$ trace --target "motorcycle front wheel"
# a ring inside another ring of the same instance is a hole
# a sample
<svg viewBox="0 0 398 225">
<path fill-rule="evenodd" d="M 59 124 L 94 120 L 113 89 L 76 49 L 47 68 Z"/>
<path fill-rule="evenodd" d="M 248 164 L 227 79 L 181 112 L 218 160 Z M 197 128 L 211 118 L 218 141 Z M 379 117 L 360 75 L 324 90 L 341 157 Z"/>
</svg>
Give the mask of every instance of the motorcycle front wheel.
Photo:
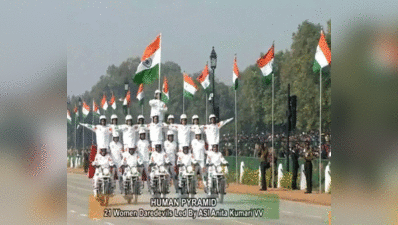
<svg viewBox="0 0 398 225">
<path fill-rule="evenodd" d="M 223 203 L 224 197 L 225 184 L 225 180 L 223 179 L 221 179 L 219 183 L 219 203 Z"/>
</svg>

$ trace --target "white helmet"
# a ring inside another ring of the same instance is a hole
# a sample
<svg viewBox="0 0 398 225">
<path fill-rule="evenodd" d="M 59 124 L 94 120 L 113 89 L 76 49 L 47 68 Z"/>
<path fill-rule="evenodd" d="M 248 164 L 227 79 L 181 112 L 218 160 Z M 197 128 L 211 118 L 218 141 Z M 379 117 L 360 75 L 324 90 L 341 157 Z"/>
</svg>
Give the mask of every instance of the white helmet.
<svg viewBox="0 0 398 225">
<path fill-rule="evenodd" d="M 156 90 L 154 96 L 156 96 L 156 94 L 160 93 L 159 94 L 162 92 L 160 90 Z"/>
<path fill-rule="evenodd" d="M 152 118 L 156 116 L 158 117 L 160 116 L 156 113 L 152 115 Z"/>
<path fill-rule="evenodd" d="M 140 119 L 145 119 L 143 115 L 139 115 L 137 118 L 137 123 L 139 120 Z"/>
<path fill-rule="evenodd" d="M 128 120 L 132 120 L 132 116 L 131 115 L 127 115 L 125 118 L 126 122 Z"/>
<path fill-rule="evenodd" d="M 209 121 L 211 118 L 215 118 L 217 117 L 213 114 L 212 113 L 209 117 Z"/>
<path fill-rule="evenodd" d="M 119 137 L 119 132 L 114 132 L 113 135 L 113 137 Z"/>
<path fill-rule="evenodd" d="M 173 115 L 169 115 L 168 118 L 169 119 L 174 119 L 174 116 Z"/>
<path fill-rule="evenodd" d="M 174 132 L 172 130 L 168 130 L 167 132 L 167 136 L 172 135 L 174 135 Z"/>
<path fill-rule="evenodd" d="M 101 115 L 99 119 L 100 122 L 102 119 L 106 120 L 106 116 L 105 115 Z"/>
<path fill-rule="evenodd" d="M 146 134 L 146 131 L 144 129 L 140 129 L 139 132 L 139 134 Z"/>
<path fill-rule="evenodd" d="M 201 135 L 202 133 L 200 129 L 196 129 L 195 134 L 196 135 Z"/>
<path fill-rule="evenodd" d="M 182 114 L 180 117 L 180 120 L 184 119 L 188 119 L 187 118 L 186 114 Z"/>
<path fill-rule="evenodd" d="M 118 119 L 117 115 L 115 114 L 114 113 L 111 117 L 111 120 L 116 119 Z"/>
<path fill-rule="evenodd" d="M 195 119 L 199 119 L 198 115 L 195 115 L 192 117 L 192 121 Z"/>
<path fill-rule="evenodd" d="M 133 143 L 129 143 L 127 146 L 127 148 L 136 148 L 136 145 Z"/>
</svg>

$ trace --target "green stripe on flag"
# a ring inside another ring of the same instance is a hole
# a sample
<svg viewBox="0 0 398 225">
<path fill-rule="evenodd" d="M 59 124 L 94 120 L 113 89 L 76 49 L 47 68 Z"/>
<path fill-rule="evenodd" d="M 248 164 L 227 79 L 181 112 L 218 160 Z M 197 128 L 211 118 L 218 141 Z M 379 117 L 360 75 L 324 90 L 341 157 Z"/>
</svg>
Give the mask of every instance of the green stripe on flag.
<svg viewBox="0 0 398 225">
<path fill-rule="evenodd" d="M 140 73 L 135 74 L 133 80 L 136 84 L 140 84 L 142 83 L 146 84 L 150 84 L 155 80 L 158 78 L 159 74 L 159 64 L 149 69 L 141 71 Z"/>
<path fill-rule="evenodd" d="M 185 97 L 191 99 L 193 98 L 193 94 L 192 94 L 189 92 L 184 90 L 184 94 L 183 92 L 184 96 Z"/>
<path fill-rule="evenodd" d="M 162 100 L 164 103 L 168 103 L 169 101 L 169 99 L 163 92 L 162 96 Z"/>
<path fill-rule="evenodd" d="M 235 80 L 234 89 L 237 90 L 239 85 L 238 79 Z"/>
<path fill-rule="evenodd" d="M 317 61 L 318 60 L 314 60 L 313 69 L 314 72 L 319 72 L 321 69 L 321 67 Z"/>
</svg>

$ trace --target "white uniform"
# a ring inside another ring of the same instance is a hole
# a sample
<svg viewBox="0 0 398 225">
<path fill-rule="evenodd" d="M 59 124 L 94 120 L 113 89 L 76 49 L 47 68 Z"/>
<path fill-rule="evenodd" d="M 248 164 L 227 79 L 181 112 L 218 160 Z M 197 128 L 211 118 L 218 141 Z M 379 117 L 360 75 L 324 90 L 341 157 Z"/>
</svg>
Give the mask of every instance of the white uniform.
<svg viewBox="0 0 398 225">
<path fill-rule="evenodd" d="M 172 164 L 170 168 L 169 167 L 169 171 L 173 178 L 176 191 L 177 193 L 177 181 L 176 177 L 175 166 L 177 150 L 177 144 L 173 139 L 173 143 L 168 140 L 167 139 L 164 143 L 164 149 L 171 164 Z"/>
<path fill-rule="evenodd" d="M 94 132 L 95 132 L 96 136 L 97 143 L 98 149 L 105 148 L 109 149 L 110 139 L 111 141 L 110 137 L 112 134 L 112 129 L 108 126 L 98 125 L 94 125 L 81 123 L 79 124 L 85 127 Z M 99 152 L 96 153 L 99 154 Z"/>
<path fill-rule="evenodd" d="M 158 115 L 159 117 L 159 122 L 161 123 L 163 122 L 164 114 L 168 109 L 164 102 L 160 100 L 156 99 L 153 99 L 149 101 L 149 104 L 151 108 L 151 119 L 154 115 Z"/>
<path fill-rule="evenodd" d="M 127 165 L 131 167 L 137 167 L 137 166 L 142 164 L 143 162 L 139 157 L 136 151 L 132 156 L 129 152 L 124 152 L 123 154 L 122 165 Z"/>
<path fill-rule="evenodd" d="M 120 131 L 124 132 L 123 133 L 123 139 L 124 149 L 127 150 L 128 150 L 127 146 L 136 146 L 137 130 L 137 126 L 130 126 L 126 124 L 120 126 Z"/>
<path fill-rule="evenodd" d="M 190 166 L 192 163 L 196 163 L 196 159 L 195 161 L 193 154 L 190 153 L 186 154 L 182 153 L 184 152 L 180 152 L 176 155 L 178 156 L 177 162 L 177 166 L 178 164 L 182 164 L 186 166 Z M 179 172 L 181 173 L 183 169 L 181 168 Z"/>
<path fill-rule="evenodd" d="M 151 155 L 150 163 L 154 163 L 158 166 L 160 166 L 170 162 L 170 160 L 168 158 L 166 153 L 162 151 L 159 153 L 156 151 L 154 151 Z M 151 170 L 150 177 L 152 182 L 154 174 L 154 170 Z M 169 182 L 169 177 L 166 179 L 168 179 L 167 182 Z"/>
<path fill-rule="evenodd" d="M 110 155 L 108 154 L 107 154 L 104 156 L 100 155 L 102 154 L 97 154 L 93 162 L 92 163 L 93 166 L 108 167 L 110 167 L 114 165 L 113 161 Z M 97 175 L 97 168 L 96 170 L 93 177 L 93 186 L 95 190 L 96 188 L 97 190 L 97 185 L 99 178 Z M 96 193 L 94 189 L 94 196 Z M 111 176 L 111 179 L 113 179 L 113 176 Z M 112 183 L 113 185 L 113 180 Z"/>
<path fill-rule="evenodd" d="M 205 144 L 204 140 L 200 140 L 194 139 L 191 144 L 192 144 L 193 154 L 193 155 L 195 159 L 199 164 L 202 167 L 200 168 L 204 168 L 204 163 L 205 157 L 204 155 L 206 150 L 205 148 Z"/>
<path fill-rule="evenodd" d="M 207 156 L 206 163 L 209 164 L 214 164 L 215 168 L 216 167 L 222 163 L 226 164 L 227 162 L 220 152 L 207 151 Z M 207 174 L 208 181 L 207 179 L 207 185 L 211 186 L 212 184 L 211 174 L 215 172 L 214 167 L 210 167 L 208 171 L 207 172 L 208 176 Z M 229 173 L 228 172 L 228 170 L 226 166 L 225 168 L 225 174 Z M 212 193 L 208 192 L 208 196 L 209 195 Z"/>
<path fill-rule="evenodd" d="M 109 140 L 112 141 L 113 139 L 113 135 L 114 133 L 118 133 L 120 135 L 121 130 L 121 126 L 119 125 L 109 124 L 108 127 L 110 127 L 111 134 L 109 136 Z M 122 141 L 124 140 L 120 140 L 118 141 Z"/>
<path fill-rule="evenodd" d="M 190 137 L 192 129 L 191 130 L 191 125 L 188 125 L 176 124 L 172 126 L 169 127 L 172 129 L 177 131 L 178 133 L 178 138 L 179 152 L 181 152 L 183 146 L 189 146 L 190 144 Z"/>
<path fill-rule="evenodd" d="M 141 124 L 143 125 L 139 124 L 136 124 L 132 126 L 138 131 L 142 129 L 146 131 L 146 138 L 148 138 L 148 131 L 147 133 L 148 129 L 147 124 Z M 138 140 L 135 142 L 138 142 L 139 138 L 140 140 L 139 133 L 140 132 L 136 132 L 136 139 L 134 140 Z"/>
<path fill-rule="evenodd" d="M 116 142 L 112 141 L 110 144 L 110 148 L 111 154 L 112 159 L 117 168 L 117 172 L 119 184 L 119 188 L 122 193 L 123 188 L 122 177 L 121 177 L 122 175 L 120 171 L 118 169 L 121 165 L 122 160 L 123 146 L 120 142 Z"/>
<path fill-rule="evenodd" d="M 152 146 L 152 148 L 155 148 L 155 145 L 162 145 L 163 143 L 163 134 L 164 126 L 160 123 L 154 124 L 156 123 L 151 123 L 147 125 L 150 133 L 150 138 Z"/>
<path fill-rule="evenodd" d="M 206 134 L 206 138 L 209 145 L 210 146 L 214 145 L 219 144 L 220 128 L 221 128 L 229 122 L 234 118 L 230 118 L 230 119 L 222 121 L 216 124 L 212 124 L 204 125 L 204 130 Z"/>
<path fill-rule="evenodd" d="M 138 156 L 141 160 L 142 159 L 144 167 L 143 170 L 145 170 L 145 172 L 147 176 L 147 178 L 149 178 L 148 167 L 149 158 L 150 146 L 148 141 L 147 140 L 143 140 L 139 139 L 137 142 L 137 150 Z M 147 183 L 149 186 L 149 179 L 147 179 Z"/>
<path fill-rule="evenodd" d="M 172 124 L 163 123 L 163 125 L 165 128 L 165 133 L 169 132 L 167 131 L 172 131 L 174 136 L 174 139 L 178 145 L 178 133 L 176 129 L 172 129 L 171 127 L 176 125 L 178 125 L 174 123 Z"/>
<path fill-rule="evenodd" d="M 199 131 L 203 134 L 204 125 L 191 125 L 191 131 L 192 129 L 191 136 L 191 143 L 195 138 L 195 132 Z"/>
</svg>

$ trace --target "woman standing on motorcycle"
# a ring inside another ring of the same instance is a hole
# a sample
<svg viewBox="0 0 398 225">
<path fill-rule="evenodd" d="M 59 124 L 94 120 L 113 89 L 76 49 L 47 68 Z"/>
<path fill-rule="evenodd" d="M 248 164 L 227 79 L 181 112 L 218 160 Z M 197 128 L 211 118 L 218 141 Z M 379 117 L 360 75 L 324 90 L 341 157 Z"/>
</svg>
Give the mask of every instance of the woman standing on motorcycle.
<svg viewBox="0 0 398 225">
<path fill-rule="evenodd" d="M 98 167 L 105 168 L 110 168 L 115 166 L 111 157 L 108 153 L 107 150 L 107 148 L 105 148 L 104 149 L 102 145 L 100 149 L 100 154 L 97 154 L 94 161 L 92 163 L 93 166 L 97 168 L 95 174 L 94 172 L 93 181 L 94 193 L 94 197 L 97 197 L 98 189 L 98 180 L 101 179 Z M 113 194 L 114 185 L 111 186 L 113 186 L 112 191 Z M 114 183 L 113 180 L 111 181 L 112 185 Z M 111 178 L 112 180 L 112 175 Z"/>
<path fill-rule="evenodd" d="M 178 183 L 179 185 L 179 189 L 183 188 L 182 187 L 182 181 L 181 183 L 182 178 L 182 174 L 184 173 L 188 166 L 190 166 L 193 164 L 197 164 L 197 163 L 193 155 L 194 154 L 189 153 L 189 147 L 190 146 L 186 145 L 182 147 L 183 151 L 178 153 L 177 166 L 179 166 L 180 167 L 179 172 L 179 179 Z M 196 190 L 195 192 L 192 194 L 196 194 Z M 196 177 L 195 180 L 196 182 Z"/>
</svg>

